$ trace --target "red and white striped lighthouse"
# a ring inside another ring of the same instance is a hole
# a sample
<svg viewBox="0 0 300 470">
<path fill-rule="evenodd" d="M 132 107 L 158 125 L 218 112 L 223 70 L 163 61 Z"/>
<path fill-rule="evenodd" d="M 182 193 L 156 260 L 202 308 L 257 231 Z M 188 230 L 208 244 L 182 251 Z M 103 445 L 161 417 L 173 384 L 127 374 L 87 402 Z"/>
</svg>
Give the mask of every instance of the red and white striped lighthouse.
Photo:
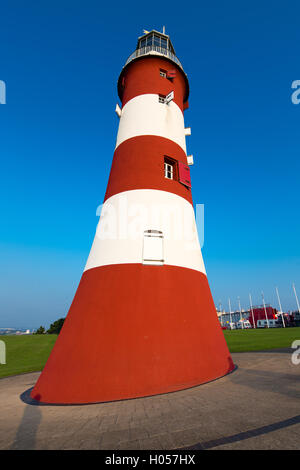
<svg viewBox="0 0 300 470">
<path fill-rule="evenodd" d="M 174 391 L 204 383 L 225 375 L 234 368 L 217 316 L 206 275 L 199 243 L 192 200 L 189 165 L 193 162 L 186 152 L 186 137 L 191 129 L 185 128 L 183 112 L 188 106 L 189 85 L 187 77 L 177 57 L 169 37 L 163 33 L 151 31 L 139 38 L 136 51 L 129 57 L 121 72 L 118 82 L 118 93 L 123 106 L 115 108 L 120 119 L 114 155 L 108 184 L 94 241 L 78 288 L 63 327 L 46 365 L 31 394 L 34 399 L 49 403 L 88 403 L 133 398 Z"/>
</svg>

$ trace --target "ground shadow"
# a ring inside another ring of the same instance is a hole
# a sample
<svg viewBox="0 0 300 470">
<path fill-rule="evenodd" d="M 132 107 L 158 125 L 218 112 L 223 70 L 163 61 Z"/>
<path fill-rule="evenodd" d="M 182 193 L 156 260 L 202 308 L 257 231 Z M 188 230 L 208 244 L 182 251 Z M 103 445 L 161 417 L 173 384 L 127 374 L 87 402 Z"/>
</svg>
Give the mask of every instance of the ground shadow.
<svg viewBox="0 0 300 470">
<path fill-rule="evenodd" d="M 71 406 L 83 406 L 87 405 L 100 404 L 98 403 L 76 403 L 72 404 L 66 403 L 68 404 L 60 403 L 48 403 L 40 401 L 37 400 L 32 398 L 30 394 L 34 388 L 33 386 L 25 391 L 20 395 L 20 398 L 25 404 L 37 407 L 44 406 L 64 406 L 62 407 Z"/>
<path fill-rule="evenodd" d="M 19 426 L 13 443 L 10 448 L 12 450 L 28 450 L 35 449 L 37 431 L 42 418 L 40 410 L 36 407 L 26 406 Z"/>
<path fill-rule="evenodd" d="M 267 349 L 260 350 L 246 351 L 238 351 L 233 354 L 248 354 L 249 352 L 254 353 L 281 353 L 292 354 L 294 351 L 294 349 L 288 347 L 286 348 Z"/>
<path fill-rule="evenodd" d="M 269 425 L 264 426 L 247 431 L 235 434 L 231 436 L 221 438 L 209 441 L 204 442 L 200 442 L 192 446 L 185 447 L 178 450 L 204 450 L 212 448 L 219 446 L 241 441 L 247 439 L 267 434 L 267 433 L 286 428 L 293 425 L 300 423 L 300 414 L 292 418 L 276 422 Z"/>
<path fill-rule="evenodd" d="M 293 374 L 289 372 L 277 372 L 268 370 L 246 369 L 241 369 L 239 376 L 229 376 L 229 381 L 236 385 L 242 385 L 254 390 L 255 392 L 262 391 L 277 393 L 287 398 L 298 399 L 300 398 L 300 387 L 296 387 L 300 380 L 300 375 Z"/>
</svg>

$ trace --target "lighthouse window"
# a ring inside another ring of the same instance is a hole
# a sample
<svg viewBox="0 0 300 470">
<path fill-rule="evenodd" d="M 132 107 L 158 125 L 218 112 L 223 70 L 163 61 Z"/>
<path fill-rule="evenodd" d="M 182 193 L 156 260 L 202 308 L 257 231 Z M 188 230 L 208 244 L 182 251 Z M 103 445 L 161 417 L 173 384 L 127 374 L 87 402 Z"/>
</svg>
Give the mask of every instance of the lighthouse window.
<svg viewBox="0 0 300 470">
<path fill-rule="evenodd" d="M 159 103 L 161 103 L 165 104 L 165 96 L 163 95 L 159 95 Z"/>
<path fill-rule="evenodd" d="M 148 36 L 146 39 L 147 43 L 147 47 L 148 46 L 152 45 L 153 41 L 153 36 Z"/>
<path fill-rule="evenodd" d="M 178 179 L 178 161 L 168 156 L 164 156 L 164 174 L 165 178 L 175 180 L 177 181 Z"/>
<path fill-rule="evenodd" d="M 170 179 L 174 179 L 174 166 L 172 164 L 165 162 L 164 164 L 164 168 L 165 178 Z"/>
<path fill-rule="evenodd" d="M 141 38 L 138 43 L 138 48 L 150 47 L 159 52 L 163 54 L 167 54 L 167 51 L 170 50 L 174 55 L 174 49 L 170 41 L 165 37 L 163 37 L 159 34 L 154 34 L 150 33 L 146 36 Z"/>
<path fill-rule="evenodd" d="M 162 48 L 166 48 L 167 50 L 167 40 L 162 38 L 161 39 L 161 46 Z"/>
<path fill-rule="evenodd" d="M 160 41 L 160 37 L 159 37 L 155 35 L 154 38 L 154 45 L 160 47 L 161 45 Z"/>
<path fill-rule="evenodd" d="M 166 78 L 167 76 L 167 71 L 160 69 L 160 76 Z"/>
<path fill-rule="evenodd" d="M 163 232 L 156 230 L 147 230 L 144 232 L 143 247 L 143 264 L 154 265 L 163 265 L 164 263 L 163 236 Z"/>
</svg>

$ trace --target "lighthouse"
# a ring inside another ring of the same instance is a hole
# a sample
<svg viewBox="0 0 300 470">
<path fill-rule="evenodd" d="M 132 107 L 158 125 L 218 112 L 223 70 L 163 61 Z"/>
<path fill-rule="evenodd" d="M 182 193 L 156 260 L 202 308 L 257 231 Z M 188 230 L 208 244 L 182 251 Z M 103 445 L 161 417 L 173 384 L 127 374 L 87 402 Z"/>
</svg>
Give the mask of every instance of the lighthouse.
<svg viewBox="0 0 300 470">
<path fill-rule="evenodd" d="M 220 326 L 205 271 L 193 208 L 190 168 L 194 158 L 187 154 L 186 138 L 192 131 L 184 124 L 184 111 L 188 108 L 189 82 L 168 35 L 152 30 L 139 37 L 136 49 L 128 58 L 118 78 L 118 92 L 120 103 L 116 107 L 118 130 L 110 174 L 92 247 L 77 290 L 60 334 L 45 366 L 31 394 L 32 398 L 42 402 L 64 404 L 101 402 L 141 397 L 176 391 L 205 383 L 223 376 L 232 371 L 234 366 Z"/>
</svg>

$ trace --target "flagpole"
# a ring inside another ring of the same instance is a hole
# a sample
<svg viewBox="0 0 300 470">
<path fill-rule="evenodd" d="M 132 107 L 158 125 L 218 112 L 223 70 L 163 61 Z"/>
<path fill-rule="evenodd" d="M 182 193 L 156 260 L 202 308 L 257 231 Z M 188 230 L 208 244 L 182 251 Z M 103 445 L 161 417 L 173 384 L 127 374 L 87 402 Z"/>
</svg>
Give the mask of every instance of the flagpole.
<svg viewBox="0 0 300 470">
<path fill-rule="evenodd" d="M 263 290 L 262 292 L 262 296 L 264 309 L 267 322 L 267 326 L 269 329 L 269 322 L 266 309 L 264 297 Z"/>
<path fill-rule="evenodd" d="M 231 306 L 230 297 L 228 300 L 229 304 L 229 308 L 230 322 L 230 329 L 232 329 L 232 321 L 231 310 Z"/>
<path fill-rule="evenodd" d="M 254 328 L 256 328 L 254 317 L 253 311 L 252 300 L 251 294 L 249 293 L 250 304 L 251 314 L 252 312 L 252 317 Z"/>
<path fill-rule="evenodd" d="M 281 304 L 279 293 L 278 289 L 276 286 L 276 291 L 279 305 L 280 309 L 280 311 L 283 323 L 284 328 L 286 327 L 284 318 Z"/>
<path fill-rule="evenodd" d="M 298 298 L 296 291 L 295 285 L 294 283 L 292 284 L 296 300 L 297 304 L 299 314 L 300 312 L 300 308 Z"/>
<path fill-rule="evenodd" d="M 240 314 L 240 320 L 242 327 L 243 330 L 244 328 L 242 320 L 242 315 L 241 308 L 240 297 L 238 297 L 239 308 Z"/>
<path fill-rule="evenodd" d="M 222 307 L 221 301 L 219 301 L 219 309 L 221 317 L 221 326 L 223 327 L 224 326 L 223 323 L 223 317 L 221 309 Z"/>
</svg>

